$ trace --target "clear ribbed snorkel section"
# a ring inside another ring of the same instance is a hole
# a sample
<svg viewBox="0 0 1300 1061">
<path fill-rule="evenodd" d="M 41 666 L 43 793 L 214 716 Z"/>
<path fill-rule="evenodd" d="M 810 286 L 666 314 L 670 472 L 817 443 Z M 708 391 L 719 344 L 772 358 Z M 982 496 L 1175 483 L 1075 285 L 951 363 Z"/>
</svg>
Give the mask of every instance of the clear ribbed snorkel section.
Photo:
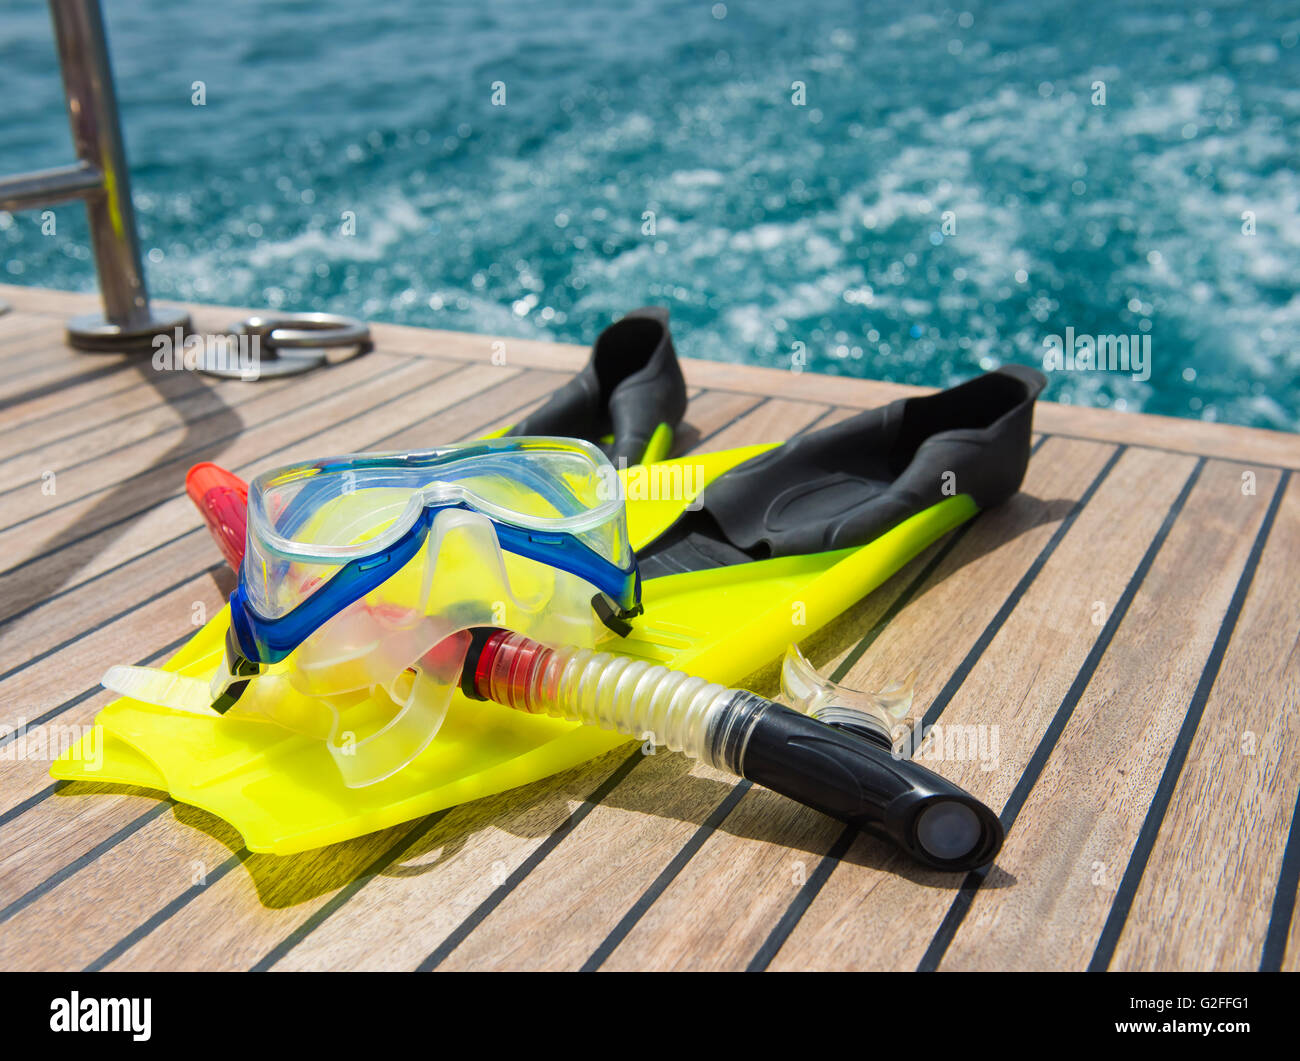
<svg viewBox="0 0 1300 1061">
<path fill-rule="evenodd" d="M 717 766 L 727 766 L 722 760 L 723 735 L 733 715 L 731 704 L 738 691 L 661 666 L 615 654 L 575 648 L 553 648 L 503 630 L 490 636 L 479 657 L 473 681 L 478 695 L 504 706 L 604 728 L 644 739 Z"/>
<path fill-rule="evenodd" d="M 993 859 L 1005 835 L 999 817 L 970 794 L 911 760 L 894 757 L 885 726 L 848 727 L 861 721 L 844 706 L 839 711 L 843 721 L 828 724 L 744 690 L 732 689 L 642 660 L 587 649 L 550 647 L 515 633 L 498 630 L 471 646 L 461 680 L 468 693 L 511 708 L 605 728 L 654 742 L 740 776 L 854 826 L 880 831 L 922 863 L 947 870 L 970 869 Z"/>
</svg>

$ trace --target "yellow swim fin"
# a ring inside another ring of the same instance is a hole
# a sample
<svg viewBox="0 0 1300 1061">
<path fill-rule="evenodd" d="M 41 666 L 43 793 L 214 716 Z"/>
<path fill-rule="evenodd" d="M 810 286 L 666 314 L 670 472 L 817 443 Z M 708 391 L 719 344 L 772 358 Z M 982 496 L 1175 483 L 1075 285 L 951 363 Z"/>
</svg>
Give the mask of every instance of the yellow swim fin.
<svg viewBox="0 0 1300 1061">
<path fill-rule="evenodd" d="M 605 646 L 732 686 L 783 655 L 787 646 L 832 621 L 946 532 L 1017 490 L 1028 460 L 1033 401 L 1044 382 L 1033 370 L 1010 367 L 937 394 L 893 403 L 779 446 L 753 446 L 624 470 L 629 535 L 642 566 L 644 611 L 628 637 Z M 126 783 L 161 790 L 230 821 L 253 851 L 289 854 L 355 837 L 448 807 L 538 780 L 592 758 L 629 739 L 622 735 L 466 699 L 457 692 L 437 737 L 405 770 L 364 788 L 346 788 L 323 742 L 260 721 L 192 715 L 121 698 L 99 712 L 102 744 L 92 735 L 53 765 L 55 778 Z M 225 609 L 164 665 L 167 670 L 207 680 L 221 659 L 228 618 Z"/>
</svg>

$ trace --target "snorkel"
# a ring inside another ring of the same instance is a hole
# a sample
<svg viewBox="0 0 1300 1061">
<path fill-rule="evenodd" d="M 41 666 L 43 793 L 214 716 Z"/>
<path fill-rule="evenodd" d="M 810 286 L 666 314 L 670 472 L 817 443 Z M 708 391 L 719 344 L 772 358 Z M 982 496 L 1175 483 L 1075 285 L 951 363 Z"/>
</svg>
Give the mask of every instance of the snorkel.
<svg viewBox="0 0 1300 1061">
<path fill-rule="evenodd" d="M 939 870 L 966 870 L 989 862 L 1002 844 L 1002 825 L 990 809 L 963 790 L 893 750 L 892 734 L 911 704 L 910 685 L 875 696 L 859 694 L 823 680 L 795 649 L 787 656 L 782 685 L 789 706 L 617 651 L 618 639 L 639 612 L 641 587 L 619 496 L 612 467 L 595 448 L 567 440 L 524 437 L 418 453 L 344 458 L 291 466 L 255 479 L 249 490 L 248 540 L 232 609 L 225 659 L 212 682 L 135 668 L 113 668 L 104 684 L 138 700 L 178 709 L 264 721 L 324 739 L 348 787 L 373 785 L 411 765 L 437 734 L 455 691 L 510 708 L 643 737 L 763 785 L 852 825 L 884 835 L 915 859 Z"/>
<path fill-rule="evenodd" d="M 754 782 L 854 826 L 884 836 L 921 863 L 940 870 L 971 870 L 992 860 L 1005 835 L 998 817 L 975 797 L 917 763 L 896 754 L 891 737 L 899 706 L 910 705 L 910 687 L 876 697 L 847 690 L 818 677 L 794 645 L 788 651 L 783 670 L 783 691 L 793 707 L 627 656 L 569 648 L 553 648 L 502 630 L 476 640 L 465 663 L 462 687 L 468 695 L 530 713 L 544 714 L 644 738 Z"/>
</svg>

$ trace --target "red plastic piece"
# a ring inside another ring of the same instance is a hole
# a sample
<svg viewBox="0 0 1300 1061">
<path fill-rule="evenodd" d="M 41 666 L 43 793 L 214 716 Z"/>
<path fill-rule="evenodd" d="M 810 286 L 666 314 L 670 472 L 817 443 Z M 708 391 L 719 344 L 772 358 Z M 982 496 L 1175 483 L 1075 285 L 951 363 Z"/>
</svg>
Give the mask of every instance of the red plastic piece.
<svg viewBox="0 0 1300 1061">
<path fill-rule="evenodd" d="M 211 462 L 202 462 L 190 468 L 186 476 L 186 492 L 204 517 L 215 541 L 230 566 L 237 572 L 242 562 L 246 543 L 248 486 L 241 478 Z"/>
<path fill-rule="evenodd" d="M 474 683 L 478 695 L 492 701 L 520 710 L 532 712 L 541 710 L 541 706 L 531 702 L 530 696 L 532 675 L 553 654 L 553 650 L 543 644 L 505 630 L 499 630 L 488 637 L 482 649 L 475 668 Z"/>
</svg>

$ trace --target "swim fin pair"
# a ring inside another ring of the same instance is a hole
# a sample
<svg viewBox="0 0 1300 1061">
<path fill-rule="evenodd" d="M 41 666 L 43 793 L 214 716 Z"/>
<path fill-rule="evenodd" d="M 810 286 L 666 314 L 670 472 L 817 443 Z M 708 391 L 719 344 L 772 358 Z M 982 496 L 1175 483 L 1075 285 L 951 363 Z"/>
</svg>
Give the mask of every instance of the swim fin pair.
<svg viewBox="0 0 1300 1061">
<path fill-rule="evenodd" d="M 610 649 L 733 686 L 850 607 L 943 534 L 1018 490 L 1029 458 L 1032 406 L 1045 381 L 1032 369 L 1010 366 L 937 394 L 905 399 L 779 445 L 758 445 L 624 469 L 629 537 L 642 566 L 644 612 Z M 403 771 L 374 785 L 352 790 L 343 784 L 322 742 L 254 721 L 193 716 L 120 698 L 99 713 L 100 730 L 53 765 L 56 778 L 122 782 L 162 790 L 229 820 L 254 851 L 287 854 L 340 841 L 548 776 L 585 761 L 628 740 L 619 734 L 466 699 L 457 693 L 437 739 Z M 224 609 L 164 666 L 170 671 L 208 679 L 220 660 L 229 620 Z"/>
</svg>

